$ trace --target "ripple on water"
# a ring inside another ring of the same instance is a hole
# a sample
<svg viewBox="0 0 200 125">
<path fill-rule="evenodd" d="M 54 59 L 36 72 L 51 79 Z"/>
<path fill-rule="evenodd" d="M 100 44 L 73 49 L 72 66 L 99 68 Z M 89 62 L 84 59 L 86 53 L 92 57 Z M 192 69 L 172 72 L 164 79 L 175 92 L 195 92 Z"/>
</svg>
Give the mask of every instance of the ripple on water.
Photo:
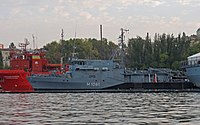
<svg viewBox="0 0 200 125">
<path fill-rule="evenodd" d="M 200 124 L 200 93 L 43 93 L 45 94 L 37 93 L 33 93 L 31 94 L 0 94 L 0 124 L 43 124 L 85 124 L 129 124 L 152 125 L 160 125 L 181 124 L 179 125 L 188 124 Z"/>
</svg>

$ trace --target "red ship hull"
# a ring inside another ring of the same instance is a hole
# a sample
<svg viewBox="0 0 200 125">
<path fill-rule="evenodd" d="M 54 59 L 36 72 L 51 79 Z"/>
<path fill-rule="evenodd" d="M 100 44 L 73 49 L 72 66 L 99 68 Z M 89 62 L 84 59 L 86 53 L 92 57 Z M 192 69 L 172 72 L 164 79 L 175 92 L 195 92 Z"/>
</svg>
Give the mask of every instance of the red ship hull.
<svg viewBox="0 0 200 125">
<path fill-rule="evenodd" d="M 24 71 L 25 70 L 0 70 L 0 82 L 1 92 L 34 92 L 34 90 L 29 82 L 26 78 L 26 77 L 30 75 L 29 73 Z"/>
</svg>

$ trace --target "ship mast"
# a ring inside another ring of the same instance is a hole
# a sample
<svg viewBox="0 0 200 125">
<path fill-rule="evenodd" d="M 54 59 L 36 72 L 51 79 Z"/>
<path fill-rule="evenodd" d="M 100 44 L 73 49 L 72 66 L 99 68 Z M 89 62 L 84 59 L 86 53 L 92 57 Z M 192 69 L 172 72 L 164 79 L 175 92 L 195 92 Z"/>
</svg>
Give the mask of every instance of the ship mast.
<svg viewBox="0 0 200 125">
<path fill-rule="evenodd" d="M 62 28 L 61 37 L 62 42 L 64 39 L 64 32 Z"/>
<path fill-rule="evenodd" d="M 124 60 L 125 56 L 124 48 L 125 42 L 124 44 L 125 37 L 125 33 L 129 31 L 130 30 L 126 29 L 121 28 L 121 35 L 119 36 L 121 47 L 121 64 L 122 68 L 126 69 L 125 68 L 125 64 Z"/>
<path fill-rule="evenodd" d="M 26 42 L 24 43 L 19 43 L 19 48 L 20 46 L 22 50 L 25 51 L 26 51 L 26 47 L 30 44 L 27 38 L 26 37 L 24 41 Z"/>
<path fill-rule="evenodd" d="M 33 43 L 33 51 L 35 48 L 35 37 L 32 33 Z"/>
<path fill-rule="evenodd" d="M 72 59 L 75 59 L 76 57 L 76 44 L 75 46 L 76 42 L 75 44 L 76 40 L 76 38 L 77 32 L 76 34 L 77 28 L 77 24 L 76 22 L 75 31 L 75 35 L 74 33 L 75 37 L 74 35 L 73 48 Z"/>
</svg>

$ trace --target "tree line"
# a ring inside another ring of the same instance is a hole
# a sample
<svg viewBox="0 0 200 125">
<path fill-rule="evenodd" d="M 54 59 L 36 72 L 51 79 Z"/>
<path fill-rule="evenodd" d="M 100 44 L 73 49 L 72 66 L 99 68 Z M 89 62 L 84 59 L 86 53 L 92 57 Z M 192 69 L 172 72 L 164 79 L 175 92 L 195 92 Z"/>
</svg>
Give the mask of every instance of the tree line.
<svg viewBox="0 0 200 125">
<path fill-rule="evenodd" d="M 155 34 L 153 38 L 147 33 L 145 38 L 138 36 L 135 38 L 130 38 L 127 43 L 125 49 L 125 63 L 126 67 L 142 69 L 150 67 L 163 68 L 180 69 L 180 62 L 187 59 L 187 57 L 193 54 L 200 52 L 200 42 L 196 39 L 189 38 L 184 32 L 176 37 L 172 34 Z M 63 57 L 63 63 L 69 63 L 70 58 L 73 56 L 82 59 L 109 59 L 117 53 L 118 59 L 120 59 L 118 51 L 121 47 L 111 41 L 109 41 L 104 37 L 102 41 L 92 38 L 85 39 L 79 38 L 78 39 L 60 40 L 59 42 L 53 41 L 45 45 L 42 49 L 46 50 L 47 52 L 46 56 L 50 63 L 61 63 L 61 57 Z M 0 68 L 3 64 L 2 61 L 2 55 L 0 51 Z"/>
<path fill-rule="evenodd" d="M 118 49 L 118 45 L 114 44 L 113 42 L 109 41 L 106 39 L 105 38 L 101 41 L 93 38 L 94 39 L 88 38 L 90 39 L 77 39 L 61 40 L 58 42 L 54 41 L 50 43 L 49 43 L 43 47 L 46 51 L 47 49 L 47 57 L 51 63 L 60 63 L 61 61 L 61 57 L 63 57 L 63 61 L 64 63 L 68 63 L 70 59 L 73 55 L 75 58 L 86 59 L 109 59 L 112 54 Z"/>
<path fill-rule="evenodd" d="M 145 38 L 138 36 L 135 38 L 130 38 L 125 48 L 125 63 L 127 67 L 143 69 L 143 68 L 154 67 L 163 68 L 180 69 L 180 62 L 187 59 L 187 57 L 193 54 L 200 52 L 200 44 L 197 39 L 193 40 L 190 36 L 189 38 L 184 32 L 176 37 L 172 34 L 155 34 L 152 39 L 148 33 Z M 60 57 L 63 56 L 65 61 L 63 62 L 68 62 L 69 58 L 72 54 L 74 50 L 73 46 L 76 46 L 75 50 L 77 58 L 88 59 L 109 59 L 120 47 L 114 43 L 104 38 L 103 41 L 98 40 L 89 38 L 90 39 L 73 39 L 65 40 L 58 42 L 54 41 L 44 46 L 44 49 L 47 50 L 47 56 L 51 63 L 60 63 Z"/>
<path fill-rule="evenodd" d="M 191 37 L 185 36 L 187 35 L 183 32 L 182 34 L 178 34 L 177 38 L 176 36 L 175 38 L 173 34 L 166 34 L 164 33 L 160 35 L 161 34 L 155 34 L 153 40 L 150 38 L 148 32 L 146 38 L 144 39 L 140 37 L 129 39 L 127 50 L 127 63 L 128 67 L 136 67 L 141 68 L 154 67 L 158 67 L 176 69 L 180 69 L 181 65 L 180 66 L 180 62 L 187 59 L 187 57 L 193 54 L 200 52 L 200 44 L 197 39 L 193 40 L 192 39 Z"/>
</svg>

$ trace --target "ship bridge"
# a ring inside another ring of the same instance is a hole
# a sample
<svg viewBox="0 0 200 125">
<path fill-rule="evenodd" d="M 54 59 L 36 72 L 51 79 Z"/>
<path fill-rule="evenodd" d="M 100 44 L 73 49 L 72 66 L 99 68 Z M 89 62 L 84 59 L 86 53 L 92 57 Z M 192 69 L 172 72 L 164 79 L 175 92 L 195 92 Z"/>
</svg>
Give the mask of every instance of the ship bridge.
<svg viewBox="0 0 200 125">
<path fill-rule="evenodd" d="M 114 60 L 95 60 L 79 59 L 75 59 L 77 60 L 72 60 L 71 65 L 73 69 L 78 70 L 104 70 L 102 71 L 110 70 L 118 68 L 120 68 L 118 63 L 113 61 Z"/>
<path fill-rule="evenodd" d="M 183 68 L 194 66 L 200 65 L 200 53 L 198 53 L 193 55 L 192 55 L 188 57 L 187 56 L 187 60 L 182 62 L 181 63 Z"/>
</svg>

